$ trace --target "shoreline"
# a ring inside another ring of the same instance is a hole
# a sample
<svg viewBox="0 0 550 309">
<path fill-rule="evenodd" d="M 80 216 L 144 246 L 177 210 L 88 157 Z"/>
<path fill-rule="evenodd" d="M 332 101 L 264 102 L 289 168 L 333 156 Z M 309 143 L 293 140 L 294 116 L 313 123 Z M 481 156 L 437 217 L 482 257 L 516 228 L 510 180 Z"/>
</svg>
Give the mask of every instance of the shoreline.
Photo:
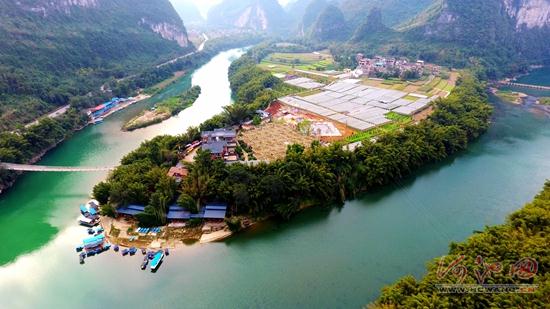
<svg viewBox="0 0 550 309">
<path fill-rule="evenodd" d="M 35 155 L 28 161 L 25 163 L 30 165 L 35 164 L 42 160 L 44 156 L 57 147 L 69 138 L 76 132 L 78 132 L 82 130 L 94 122 L 89 121 L 84 124 L 74 129 L 66 136 L 49 147 L 43 150 L 39 153 Z M 125 104 L 114 109 L 105 115 L 104 118 L 110 116 L 115 113 L 143 100 L 150 98 L 152 96 L 148 95 L 141 94 L 133 98 Z M 6 186 L 0 187 L 0 196 L 5 193 L 9 191 L 15 184 L 17 180 L 24 172 L 18 171 L 14 171 L 15 175 L 16 175 L 13 181 L 9 182 Z"/>
</svg>

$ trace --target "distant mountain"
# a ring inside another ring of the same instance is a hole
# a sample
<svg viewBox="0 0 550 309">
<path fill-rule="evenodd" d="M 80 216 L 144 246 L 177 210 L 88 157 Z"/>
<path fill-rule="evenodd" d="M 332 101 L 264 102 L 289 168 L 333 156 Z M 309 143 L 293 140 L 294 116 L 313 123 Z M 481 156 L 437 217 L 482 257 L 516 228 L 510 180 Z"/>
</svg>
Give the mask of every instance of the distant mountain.
<svg viewBox="0 0 550 309">
<path fill-rule="evenodd" d="M 206 21 L 201 14 L 197 6 L 190 0 L 170 0 L 174 8 L 181 18 L 187 25 L 196 24 L 201 24 L 206 22 Z"/>
<path fill-rule="evenodd" d="M 289 19 L 285 12 L 277 0 L 224 0 L 219 4 L 210 9 L 207 20 L 208 24 L 216 27 L 249 29 L 254 31 L 277 32 L 290 28 Z"/>
<path fill-rule="evenodd" d="M 448 0 L 440 0 L 422 14 L 401 28 L 402 31 L 406 31 L 413 40 L 420 39 L 432 42 L 438 42 L 467 49 L 473 53 L 484 54 L 493 54 L 502 58 L 507 55 L 529 60 L 545 59 L 550 60 L 550 0 L 463 0 L 459 2 Z"/>
<path fill-rule="evenodd" d="M 339 8 L 333 5 L 329 5 L 325 7 L 325 8 L 317 18 L 315 22 L 312 27 L 310 34 L 312 39 L 320 41 L 339 41 L 348 39 L 350 34 L 349 28 L 347 23 L 343 14 Z"/>
<path fill-rule="evenodd" d="M 368 40 L 369 39 L 382 34 L 387 34 L 393 30 L 383 24 L 382 17 L 382 11 L 377 8 L 373 8 L 369 14 L 365 22 L 356 29 L 352 39 L 355 42 Z"/>
<path fill-rule="evenodd" d="M 176 55 L 180 55 L 194 48 L 188 41 L 186 28 L 168 0 L 73 0 L 0 0 L 0 95 L 0 127 L 4 128 L 16 123 L 27 121 L 56 105 L 67 104 L 71 96 L 87 94 L 92 88 L 97 89 L 102 82 L 113 76 L 122 76 Z"/>
<path fill-rule="evenodd" d="M 301 17 L 301 21 L 298 26 L 298 31 L 299 35 L 304 36 L 308 33 L 310 33 L 312 29 L 311 29 L 317 21 L 319 17 L 328 6 L 330 4 L 325 0 L 310 0 L 308 5 L 305 10 L 303 16 Z"/>
<path fill-rule="evenodd" d="M 380 9 L 383 19 L 383 23 L 388 26 L 394 26 L 403 23 L 412 18 L 432 4 L 435 0 L 339 0 L 339 6 L 351 27 L 355 28 L 364 24 L 366 18 L 371 10 L 375 8 Z"/>
</svg>

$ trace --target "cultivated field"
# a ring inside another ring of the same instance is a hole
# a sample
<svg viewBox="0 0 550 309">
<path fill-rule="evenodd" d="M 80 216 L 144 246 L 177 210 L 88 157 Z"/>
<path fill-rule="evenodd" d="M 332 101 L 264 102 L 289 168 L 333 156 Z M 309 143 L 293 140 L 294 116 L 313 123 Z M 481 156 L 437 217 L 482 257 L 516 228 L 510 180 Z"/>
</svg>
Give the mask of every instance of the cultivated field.
<svg viewBox="0 0 550 309">
<path fill-rule="evenodd" d="M 280 122 L 273 122 L 271 123 L 267 123 L 249 131 L 243 131 L 241 139 L 252 148 L 255 157 L 259 160 L 266 160 L 273 161 L 284 157 L 285 156 L 288 145 L 296 144 L 300 144 L 308 148 L 315 139 L 314 137 L 302 134 L 291 126 Z"/>
<path fill-rule="evenodd" d="M 283 73 L 287 74 L 290 73 L 296 69 L 310 71 L 325 71 L 334 69 L 334 58 L 327 52 L 315 52 L 311 53 L 274 53 L 269 55 L 260 63 L 260 67 L 268 70 L 274 73 Z"/>
</svg>

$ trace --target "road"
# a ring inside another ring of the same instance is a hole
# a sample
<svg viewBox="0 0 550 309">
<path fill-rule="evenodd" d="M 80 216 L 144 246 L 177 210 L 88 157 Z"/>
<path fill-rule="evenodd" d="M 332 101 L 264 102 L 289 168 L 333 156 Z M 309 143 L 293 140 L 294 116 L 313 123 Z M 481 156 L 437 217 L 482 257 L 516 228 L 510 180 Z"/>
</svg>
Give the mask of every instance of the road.
<svg viewBox="0 0 550 309">
<path fill-rule="evenodd" d="M 40 119 L 47 117 L 48 118 L 56 118 L 66 113 L 69 108 L 70 108 L 70 104 L 66 105 L 45 116 L 43 116 L 32 122 L 26 125 L 25 126 L 25 127 L 29 127 L 33 125 L 35 125 L 39 123 Z"/>
</svg>

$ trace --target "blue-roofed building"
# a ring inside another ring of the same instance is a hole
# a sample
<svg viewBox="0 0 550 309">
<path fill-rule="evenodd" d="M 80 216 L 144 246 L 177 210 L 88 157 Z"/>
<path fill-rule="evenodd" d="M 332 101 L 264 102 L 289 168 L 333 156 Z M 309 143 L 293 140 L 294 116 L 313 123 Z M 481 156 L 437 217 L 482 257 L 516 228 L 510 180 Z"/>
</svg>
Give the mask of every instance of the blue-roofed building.
<svg viewBox="0 0 550 309">
<path fill-rule="evenodd" d="M 167 214 L 167 220 L 174 221 L 187 220 L 191 218 L 191 213 L 184 208 L 180 206 L 176 205 L 169 206 L 169 210 Z"/>
<path fill-rule="evenodd" d="M 203 218 L 206 219 L 221 219 L 223 220 L 225 218 L 227 209 L 227 205 L 225 204 L 208 204 L 204 207 L 204 211 Z"/>
<path fill-rule="evenodd" d="M 132 217 L 140 213 L 144 212 L 145 206 L 139 205 L 127 205 L 129 206 L 124 206 L 117 209 L 117 213 L 120 215 L 132 216 Z"/>
</svg>

